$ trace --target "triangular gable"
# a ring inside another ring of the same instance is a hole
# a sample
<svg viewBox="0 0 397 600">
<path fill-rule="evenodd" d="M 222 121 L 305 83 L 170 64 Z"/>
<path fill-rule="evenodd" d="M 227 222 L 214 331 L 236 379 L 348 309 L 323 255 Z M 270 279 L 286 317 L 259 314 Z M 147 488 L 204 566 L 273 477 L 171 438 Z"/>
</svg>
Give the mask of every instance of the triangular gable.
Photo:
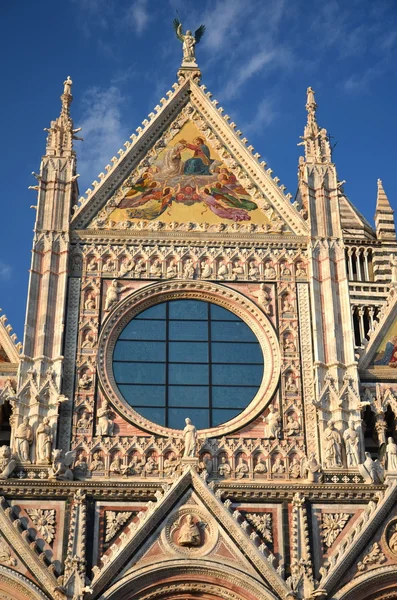
<svg viewBox="0 0 397 600">
<path fill-rule="evenodd" d="M 228 510 L 221 500 L 216 497 L 194 470 L 188 468 L 168 491 L 155 505 L 151 504 L 148 510 L 141 516 L 139 525 L 127 535 L 124 535 L 123 543 L 110 548 L 107 554 L 106 561 L 102 560 L 103 567 L 93 569 L 94 577 L 90 585 L 95 597 L 114 580 L 115 574 L 121 572 L 140 550 L 147 540 L 162 524 L 166 522 L 167 518 L 190 489 L 195 493 L 202 506 L 211 516 L 222 530 L 222 535 L 227 536 L 232 544 L 244 555 L 254 573 L 262 579 L 263 583 L 270 586 L 281 598 L 286 596 L 288 589 L 284 581 L 272 565 L 268 557 L 263 554 L 254 539 L 248 535 Z"/>
<path fill-rule="evenodd" d="M 290 195 L 284 195 L 285 186 L 279 185 L 279 179 L 271 177 L 271 169 L 265 170 L 265 163 L 259 163 L 259 154 L 252 155 L 252 146 L 246 146 L 247 139 L 240 139 L 241 132 L 236 132 L 234 123 L 228 124 L 229 116 L 222 116 L 223 109 L 216 109 L 217 101 L 211 102 L 204 86 L 199 87 L 192 79 L 174 85 L 174 92 L 169 92 L 168 100 L 162 99 L 162 107 L 156 106 L 157 114 L 151 113 L 136 136 L 131 136 L 132 143 L 126 142 L 127 151 L 119 150 L 120 159 L 112 158 L 113 166 L 107 165 L 107 175 L 99 174 L 100 182 L 95 181 L 73 216 L 72 225 L 74 229 L 119 227 L 133 230 L 131 223 L 140 223 L 139 229 L 144 229 L 153 221 L 171 224 L 171 229 L 182 220 L 190 226 L 196 222 L 214 227 L 230 225 L 241 230 L 279 233 L 283 230 L 298 235 L 307 235 L 307 225 L 290 201 Z M 171 179 L 169 175 L 173 166 L 178 169 L 177 149 L 181 146 L 182 173 Z M 192 148 L 197 137 L 204 139 L 199 149 Z M 123 207 L 121 213 L 117 211 L 121 202 Z M 145 193 L 144 202 L 139 201 Z M 217 193 L 216 187 L 223 189 Z M 172 149 L 175 155 L 173 164 Z"/>
<path fill-rule="evenodd" d="M 3 314 L 0 318 L 0 370 L 6 365 L 10 366 L 12 365 L 16 366 L 19 361 L 19 354 L 18 350 L 20 347 L 20 345 L 16 346 L 16 334 L 12 334 L 12 329 L 11 325 L 7 324 L 7 317 Z"/>
<path fill-rule="evenodd" d="M 380 369 L 385 376 L 385 370 L 390 370 L 395 375 L 397 371 L 397 356 L 393 356 L 395 351 L 397 351 L 397 295 L 396 290 L 392 287 L 386 304 L 383 308 L 378 322 L 374 321 L 374 328 L 370 335 L 369 341 L 359 359 L 358 366 L 361 371 L 370 368 Z"/>
</svg>

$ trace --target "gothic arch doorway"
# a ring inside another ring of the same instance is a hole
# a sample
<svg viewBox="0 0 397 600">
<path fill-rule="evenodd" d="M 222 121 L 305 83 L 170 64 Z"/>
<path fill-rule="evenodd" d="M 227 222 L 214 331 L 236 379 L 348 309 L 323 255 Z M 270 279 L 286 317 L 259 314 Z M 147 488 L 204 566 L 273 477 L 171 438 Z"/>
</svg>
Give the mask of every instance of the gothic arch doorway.
<svg viewBox="0 0 397 600">
<path fill-rule="evenodd" d="M 186 561 L 174 560 L 140 569 L 133 572 L 128 573 L 100 596 L 99 600 L 261 600 L 276 600 L 276 596 L 261 582 L 251 575 L 237 569 L 211 561 Z"/>
<path fill-rule="evenodd" d="M 333 597 L 334 600 L 366 600 L 397 600 L 397 567 L 392 565 L 381 567 L 372 570 L 354 579 L 336 593 Z"/>
<path fill-rule="evenodd" d="M 35 585 L 25 577 L 23 575 L 3 566 L 0 566 L 0 600 L 49 600 L 47 596 Z"/>
</svg>

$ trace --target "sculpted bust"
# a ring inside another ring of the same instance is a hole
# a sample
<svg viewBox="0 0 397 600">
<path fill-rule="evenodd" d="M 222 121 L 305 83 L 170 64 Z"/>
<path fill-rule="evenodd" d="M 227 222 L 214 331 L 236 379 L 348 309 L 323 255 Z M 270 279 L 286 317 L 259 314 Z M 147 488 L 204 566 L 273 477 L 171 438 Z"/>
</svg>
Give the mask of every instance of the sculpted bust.
<svg viewBox="0 0 397 600">
<path fill-rule="evenodd" d="M 194 521 L 194 515 L 189 513 L 181 526 L 178 534 L 177 541 L 180 546 L 201 546 L 201 536 L 200 531 L 198 525 Z"/>
</svg>

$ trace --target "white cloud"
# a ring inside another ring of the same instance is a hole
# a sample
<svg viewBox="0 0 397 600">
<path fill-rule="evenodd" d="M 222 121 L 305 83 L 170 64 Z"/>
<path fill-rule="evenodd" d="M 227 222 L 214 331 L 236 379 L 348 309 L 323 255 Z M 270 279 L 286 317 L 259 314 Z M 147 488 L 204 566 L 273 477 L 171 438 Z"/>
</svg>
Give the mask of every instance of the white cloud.
<svg viewBox="0 0 397 600">
<path fill-rule="evenodd" d="M 95 179 L 100 171 L 103 171 L 105 166 L 123 145 L 127 138 L 128 133 L 123 129 L 121 107 L 124 100 L 118 88 L 113 85 L 105 89 L 95 87 L 87 90 L 83 98 L 83 116 L 78 124 L 82 129 L 82 134 L 84 141 L 79 149 L 78 170 L 81 175 L 81 183 L 83 193 L 86 185 L 90 185 L 91 181 Z"/>
<path fill-rule="evenodd" d="M 225 41 L 229 45 L 233 33 L 231 29 L 237 22 L 236 17 L 247 10 L 246 6 L 239 0 L 219 0 L 212 11 L 206 14 L 203 22 L 208 24 L 204 40 L 203 41 L 205 46 L 212 51 L 218 50 L 225 45 Z"/>
<path fill-rule="evenodd" d="M 262 50 L 250 58 L 247 63 L 243 63 L 236 72 L 233 80 L 229 81 L 223 91 L 223 98 L 229 99 L 237 96 L 240 91 L 240 88 L 250 79 L 261 71 L 267 65 L 273 62 L 273 66 L 276 57 L 273 51 Z"/>
<path fill-rule="evenodd" d="M 125 21 L 127 25 L 132 26 L 138 35 L 142 33 L 146 28 L 148 24 L 150 17 L 148 7 L 148 0 L 135 0 L 132 5 L 128 9 L 125 17 Z"/>
<path fill-rule="evenodd" d="M 248 133 L 251 131 L 257 131 L 261 128 L 270 125 L 276 117 L 277 113 L 274 109 L 272 100 L 268 98 L 264 98 L 259 104 L 257 108 L 256 113 L 253 119 L 247 124 L 243 128 L 243 133 Z"/>
<path fill-rule="evenodd" d="M 0 262 L 0 281 L 6 281 L 10 279 L 12 268 L 11 266 L 1 261 Z"/>
</svg>

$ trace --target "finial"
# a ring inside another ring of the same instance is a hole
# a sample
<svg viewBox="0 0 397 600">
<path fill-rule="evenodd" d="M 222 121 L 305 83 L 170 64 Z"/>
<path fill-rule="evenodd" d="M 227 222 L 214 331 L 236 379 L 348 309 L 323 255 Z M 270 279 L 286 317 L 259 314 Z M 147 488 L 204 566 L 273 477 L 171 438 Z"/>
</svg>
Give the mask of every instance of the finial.
<svg viewBox="0 0 397 600">
<path fill-rule="evenodd" d="M 183 58 L 181 68 L 185 67 L 189 68 L 193 67 L 197 68 L 196 58 L 195 53 L 195 47 L 200 41 L 203 36 L 205 31 L 205 27 L 203 24 L 197 29 L 194 34 L 188 29 L 184 35 L 182 29 L 182 25 L 179 19 L 175 18 L 173 22 L 174 29 L 177 37 L 182 44 L 183 54 Z"/>
<path fill-rule="evenodd" d="M 66 80 L 64 82 L 64 92 L 62 92 L 66 95 L 72 95 L 71 92 L 71 88 L 73 83 L 69 75 L 68 75 Z"/>
<path fill-rule="evenodd" d="M 306 110 L 311 114 L 315 115 L 315 112 L 317 108 L 317 104 L 315 100 L 315 93 L 313 89 L 309 86 L 307 89 L 307 95 Z"/>
</svg>

